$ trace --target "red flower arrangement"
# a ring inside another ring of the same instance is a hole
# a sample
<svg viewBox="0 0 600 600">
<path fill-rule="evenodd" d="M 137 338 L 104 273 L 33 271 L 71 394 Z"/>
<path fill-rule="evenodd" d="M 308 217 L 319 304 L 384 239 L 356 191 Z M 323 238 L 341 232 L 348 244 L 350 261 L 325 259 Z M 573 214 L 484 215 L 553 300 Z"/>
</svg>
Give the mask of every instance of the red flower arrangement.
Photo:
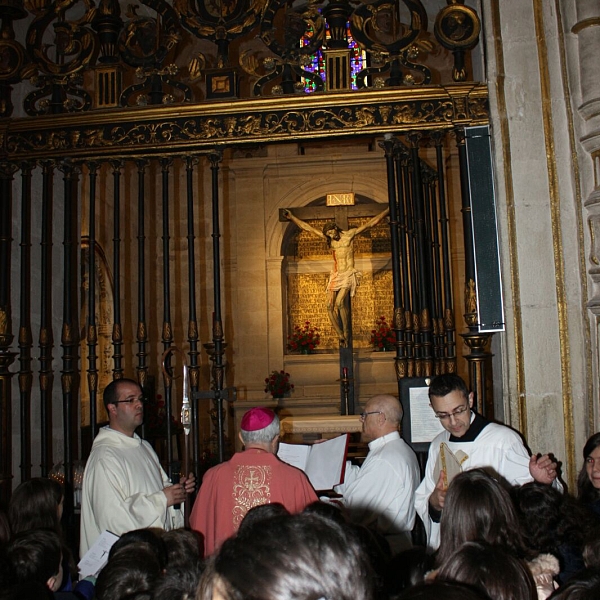
<svg viewBox="0 0 600 600">
<path fill-rule="evenodd" d="M 273 370 L 269 377 L 265 378 L 265 392 L 271 393 L 272 396 L 277 397 L 283 397 L 284 394 L 294 389 L 294 385 L 290 381 L 290 375 L 283 370 L 277 371 Z"/>
<path fill-rule="evenodd" d="M 387 322 L 385 316 L 380 316 L 376 321 L 376 327 L 371 332 L 371 336 L 370 343 L 376 351 L 385 351 L 394 349 L 396 340 L 396 335 L 394 331 Z"/>
<path fill-rule="evenodd" d="M 294 330 L 288 337 L 288 350 L 294 351 L 299 350 L 302 354 L 307 354 L 315 350 L 320 343 L 320 336 L 319 329 L 311 325 L 310 321 L 306 321 L 302 328 L 298 325 L 294 326 Z"/>
</svg>

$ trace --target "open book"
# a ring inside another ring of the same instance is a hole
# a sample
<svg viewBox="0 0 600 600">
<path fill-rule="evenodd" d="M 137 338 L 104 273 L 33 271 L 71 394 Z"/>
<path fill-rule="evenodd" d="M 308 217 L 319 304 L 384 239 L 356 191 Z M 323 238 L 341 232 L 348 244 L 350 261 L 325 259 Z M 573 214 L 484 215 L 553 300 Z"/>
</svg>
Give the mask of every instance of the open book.
<svg viewBox="0 0 600 600">
<path fill-rule="evenodd" d="M 105 530 L 96 540 L 86 553 L 81 559 L 78 564 L 80 580 L 91 575 L 96 576 L 108 561 L 109 552 L 112 546 L 120 537 L 110 532 Z"/>
<path fill-rule="evenodd" d="M 441 472 L 443 477 L 444 489 L 447 489 L 453 478 L 462 471 L 462 463 L 469 457 L 461 449 L 454 453 L 452 451 L 444 441 L 440 445 L 440 451 L 434 468 L 433 477 L 434 482 L 437 483 Z"/>
<path fill-rule="evenodd" d="M 344 481 L 346 456 L 348 445 L 348 435 L 345 434 L 332 439 L 311 445 L 280 443 L 277 456 L 283 461 L 304 471 L 308 477 L 315 490 L 329 490 Z"/>
</svg>

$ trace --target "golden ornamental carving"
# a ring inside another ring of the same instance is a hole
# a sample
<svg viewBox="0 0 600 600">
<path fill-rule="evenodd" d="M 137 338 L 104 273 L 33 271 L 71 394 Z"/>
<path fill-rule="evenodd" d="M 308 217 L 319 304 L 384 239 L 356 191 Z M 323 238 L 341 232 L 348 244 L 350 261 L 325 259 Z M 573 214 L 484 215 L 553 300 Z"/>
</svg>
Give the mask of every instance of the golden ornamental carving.
<svg viewBox="0 0 600 600">
<path fill-rule="evenodd" d="M 6 335 L 8 332 L 8 312 L 6 308 L 2 306 L 1 308 L 0 306 L 0 335 Z"/>
<path fill-rule="evenodd" d="M 95 345 L 97 342 L 97 329 L 95 325 L 89 325 L 87 329 L 87 334 L 86 338 L 89 345 Z"/>
<path fill-rule="evenodd" d="M 168 343 L 172 341 L 172 327 L 170 322 L 165 321 L 164 323 L 163 321 L 162 334 L 162 339 L 164 343 Z"/>
<path fill-rule="evenodd" d="M 71 345 L 75 343 L 75 341 L 73 338 L 73 333 L 74 333 L 73 329 L 69 323 L 63 323 L 62 330 L 61 338 L 63 345 Z"/>
<path fill-rule="evenodd" d="M 139 323 L 138 321 L 137 332 L 137 341 L 139 342 L 143 342 L 147 341 L 147 334 L 146 323 L 142 321 L 140 321 Z"/>
<path fill-rule="evenodd" d="M 197 367 L 190 367 L 189 371 L 190 381 L 190 386 L 194 388 L 199 388 L 199 368 Z"/>
<path fill-rule="evenodd" d="M 195 321 L 189 321 L 188 328 L 188 337 L 189 341 L 198 340 L 198 333 L 197 322 Z"/>
<path fill-rule="evenodd" d="M 40 373 L 39 377 L 40 387 L 41 391 L 46 392 L 51 390 L 54 378 L 52 374 L 44 373 Z"/>
<path fill-rule="evenodd" d="M 421 311 L 420 322 L 421 320 L 421 330 L 423 331 L 427 331 L 431 329 L 430 314 L 429 309 L 425 308 Z"/>
<path fill-rule="evenodd" d="M 18 379 L 19 385 L 19 389 L 20 393 L 30 393 L 32 386 L 32 373 L 19 373 Z"/>
<path fill-rule="evenodd" d="M 74 376 L 71 374 L 66 374 L 66 373 L 61 376 L 62 393 L 68 393 L 72 391 L 73 386 Z"/>
<path fill-rule="evenodd" d="M 397 329 L 402 331 L 406 328 L 405 313 L 404 309 L 400 307 L 394 309 L 394 327 Z"/>
<path fill-rule="evenodd" d="M 400 359 L 396 358 L 394 363 L 395 367 L 396 377 L 398 380 L 407 377 L 407 364 L 406 359 Z"/>
<path fill-rule="evenodd" d="M 98 382 L 98 376 L 96 372 L 88 372 L 87 376 L 88 384 L 88 388 L 91 392 L 89 393 L 98 391 L 97 390 Z"/>
<path fill-rule="evenodd" d="M 465 314 L 477 314 L 477 303 L 476 288 L 475 283 L 473 279 L 470 279 L 466 282 L 465 289 L 464 299 L 465 303 Z"/>
<path fill-rule="evenodd" d="M 115 323 L 113 324 L 112 335 L 112 339 L 114 343 L 118 343 L 122 342 L 122 331 L 121 324 L 119 323 Z"/>
<path fill-rule="evenodd" d="M 455 325 L 453 312 L 452 309 L 448 308 L 444 310 L 444 327 L 446 330 L 450 330 L 454 329 Z"/>
<path fill-rule="evenodd" d="M 484 114 L 476 115 L 476 120 L 487 120 L 487 95 L 471 84 L 460 90 L 429 90 L 429 96 L 418 93 L 426 90 L 399 90 L 391 103 L 387 100 L 388 90 L 370 96 L 368 103 L 351 102 L 352 94 L 345 94 L 334 102 L 322 101 L 322 106 L 311 107 L 296 101 L 283 103 L 265 102 L 259 110 L 232 109 L 224 116 L 221 105 L 208 106 L 201 112 L 178 109 L 178 117 L 155 110 L 144 117 L 143 110 L 134 121 L 127 112 L 117 113 L 110 120 L 101 112 L 95 117 L 88 113 L 85 120 L 79 120 L 75 114 L 66 125 L 57 126 L 56 121 L 42 123 L 39 118 L 34 125 L 28 121 L 11 124 L 6 134 L 6 149 L 13 155 L 25 155 L 29 158 L 64 152 L 85 156 L 110 147 L 139 152 L 141 148 L 164 148 L 174 152 L 190 143 L 200 146 L 213 147 L 216 140 L 231 143 L 274 141 L 292 136 L 302 137 L 329 136 L 336 133 L 363 133 L 376 134 L 418 127 L 452 128 L 457 122 L 466 123 L 474 120 L 469 107 L 480 107 Z"/>
</svg>

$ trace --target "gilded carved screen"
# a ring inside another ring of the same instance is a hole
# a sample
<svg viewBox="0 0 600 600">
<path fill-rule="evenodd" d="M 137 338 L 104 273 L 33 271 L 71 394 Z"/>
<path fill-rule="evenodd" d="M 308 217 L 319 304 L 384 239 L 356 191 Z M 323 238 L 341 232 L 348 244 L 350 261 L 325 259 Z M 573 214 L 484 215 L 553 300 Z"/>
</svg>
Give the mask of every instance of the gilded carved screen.
<svg viewBox="0 0 600 600">
<path fill-rule="evenodd" d="M 338 350 L 338 339 L 329 321 L 326 304 L 326 288 L 333 259 L 325 241 L 308 232 L 298 230 L 289 241 L 286 249 L 287 299 L 287 334 L 297 325 L 302 325 L 307 321 L 318 328 L 321 335 L 319 351 Z M 352 300 L 353 348 L 368 348 L 371 332 L 378 317 L 385 316 L 388 321 L 392 321 L 393 309 L 393 294 L 390 255 L 390 241 L 389 226 L 385 221 L 354 239 L 354 254 L 356 267 L 362 274 L 356 293 Z M 367 221 L 369 217 L 349 219 L 349 228 L 358 227 Z M 327 220 L 309 220 L 312 226 L 320 230 Z"/>
</svg>

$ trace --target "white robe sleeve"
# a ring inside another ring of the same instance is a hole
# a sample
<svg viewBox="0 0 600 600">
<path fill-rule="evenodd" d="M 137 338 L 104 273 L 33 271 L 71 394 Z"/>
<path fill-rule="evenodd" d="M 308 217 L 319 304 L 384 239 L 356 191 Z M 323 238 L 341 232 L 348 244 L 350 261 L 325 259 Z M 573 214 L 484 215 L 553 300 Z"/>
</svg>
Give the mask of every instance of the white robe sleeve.
<svg viewBox="0 0 600 600">
<path fill-rule="evenodd" d="M 415 507 L 416 511 L 423 523 L 426 534 L 428 550 L 433 551 L 439 547 L 439 523 L 434 522 L 429 515 L 429 498 L 435 488 L 436 483 L 433 479 L 433 470 L 438 457 L 440 444 L 434 441 L 430 445 L 424 477 L 420 484 L 415 491 Z"/>
</svg>

